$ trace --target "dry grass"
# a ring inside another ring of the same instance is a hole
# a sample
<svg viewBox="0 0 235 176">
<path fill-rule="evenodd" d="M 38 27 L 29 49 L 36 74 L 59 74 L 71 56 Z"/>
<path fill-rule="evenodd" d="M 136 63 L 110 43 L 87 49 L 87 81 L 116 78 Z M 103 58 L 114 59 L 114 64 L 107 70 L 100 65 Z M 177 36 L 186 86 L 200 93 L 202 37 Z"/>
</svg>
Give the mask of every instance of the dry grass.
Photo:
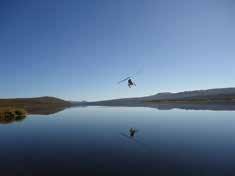
<svg viewBox="0 0 235 176">
<path fill-rule="evenodd" d="M 25 117 L 26 119 L 27 113 L 24 109 L 9 107 L 3 107 L 5 108 L 0 108 L 0 123 L 4 124 L 11 123 L 16 121 L 20 121 L 24 119 Z"/>
<path fill-rule="evenodd" d="M 71 103 L 67 101 L 53 97 L 40 97 L 36 98 L 25 98 L 7 99 L 0 99 L 0 107 L 4 108 L 11 107 L 22 109 L 26 110 L 29 114 L 47 114 L 47 112 L 51 112 L 56 111 L 59 109 L 63 109 L 71 106 Z"/>
</svg>

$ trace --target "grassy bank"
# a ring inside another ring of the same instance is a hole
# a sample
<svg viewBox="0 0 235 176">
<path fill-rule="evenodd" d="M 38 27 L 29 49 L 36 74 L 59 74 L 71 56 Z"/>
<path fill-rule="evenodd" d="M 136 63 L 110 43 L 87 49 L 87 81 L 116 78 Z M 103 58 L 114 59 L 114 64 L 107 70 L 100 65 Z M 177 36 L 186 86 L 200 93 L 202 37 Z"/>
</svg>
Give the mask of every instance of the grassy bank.
<svg viewBox="0 0 235 176">
<path fill-rule="evenodd" d="M 10 107 L 6 107 L 4 108 L 0 108 L 0 123 L 7 124 L 7 123 L 11 123 L 15 121 L 20 121 L 27 117 L 27 112 L 23 109 Z"/>
<path fill-rule="evenodd" d="M 25 98 L 7 99 L 0 99 L 0 107 L 4 108 L 11 107 L 22 109 L 26 111 L 30 114 L 50 114 L 64 109 L 71 106 L 71 103 L 67 101 L 58 98 L 52 97 L 38 97 L 36 98 Z"/>
</svg>

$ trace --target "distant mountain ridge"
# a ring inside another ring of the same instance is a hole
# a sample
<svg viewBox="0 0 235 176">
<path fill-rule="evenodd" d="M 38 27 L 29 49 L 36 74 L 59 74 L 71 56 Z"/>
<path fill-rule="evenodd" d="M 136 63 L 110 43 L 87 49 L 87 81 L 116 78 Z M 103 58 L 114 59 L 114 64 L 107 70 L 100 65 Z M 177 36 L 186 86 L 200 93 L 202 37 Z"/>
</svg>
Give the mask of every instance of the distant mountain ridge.
<svg viewBox="0 0 235 176">
<path fill-rule="evenodd" d="M 200 90 L 191 91 L 187 91 L 175 93 L 166 92 L 160 93 L 154 95 L 142 97 L 126 98 L 99 101 L 91 102 L 80 102 L 77 104 L 90 105 L 111 105 L 122 104 L 126 105 L 138 103 L 151 102 L 160 102 L 158 103 L 166 102 L 187 101 L 231 101 L 229 102 L 234 101 L 235 103 L 235 88 L 218 88 L 214 89 Z"/>
<path fill-rule="evenodd" d="M 215 97 L 230 96 L 235 96 L 235 88 L 219 88 L 215 89 L 199 90 L 191 91 L 187 91 L 176 93 L 168 93 L 170 92 L 164 93 L 159 93 L 155 95 L 147 97 L 143 97 L 144 99 L 149 100 L 176 100 L 187 99 L 194 98 L 192 99 L 203 98 L 207 98 L 212 97 L 217 98 Z"/>
</svg>

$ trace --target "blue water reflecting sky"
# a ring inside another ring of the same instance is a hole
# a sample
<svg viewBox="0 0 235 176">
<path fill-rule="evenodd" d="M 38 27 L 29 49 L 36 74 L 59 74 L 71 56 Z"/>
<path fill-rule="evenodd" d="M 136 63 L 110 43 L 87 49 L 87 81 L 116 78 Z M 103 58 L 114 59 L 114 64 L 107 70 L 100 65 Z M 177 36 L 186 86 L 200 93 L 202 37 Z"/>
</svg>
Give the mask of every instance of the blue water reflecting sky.
<svg viewBox="0 0 235 176">
<path fill-rule="evenodd" d="M 219 112 L 215 111 L 172 110 L 168 111 L 148 108 L 96 107 L 88 107 L 86 108 L 71 108 L 56 114 L 45 116 L 33 115 L 20 122 L 0 126 L 0 143 L 1 147 L 0 156 L 5 162 L 1 164 L 0 168 L 5 173 L 23 173 L 28 174 L 39 173 L 44 175 L 69 173 L 73 175 L 80 174 L 110 174 L 115 175 L 128 173 L 131 174 L 147 174 L 151 175 L 160 174 L 198 174 L 203 173 L 206 175 L 235 173 L 233 165 L 235 161 L 235 155 L 233 151 L 235 146 L 235 139 L 233 138 L 235 131 L 234 124 L 234 112 L 224 111 Z M 138 130 L 134 138 L 128 137 L 131 126 Z M 16 165 L 19 161 L 23 165 Z"/>
</svg>

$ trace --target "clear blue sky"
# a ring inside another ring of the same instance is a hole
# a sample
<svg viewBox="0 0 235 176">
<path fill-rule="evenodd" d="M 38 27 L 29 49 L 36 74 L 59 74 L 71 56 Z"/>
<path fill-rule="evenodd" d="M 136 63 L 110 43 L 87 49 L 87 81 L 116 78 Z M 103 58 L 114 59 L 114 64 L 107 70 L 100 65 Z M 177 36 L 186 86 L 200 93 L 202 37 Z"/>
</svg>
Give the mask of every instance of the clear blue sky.
<svg viewBox="0 0 235 176">
<path fill-rule="evenodd" d="M 202 89 L 222 87 L 235 87 L 235 0 L 229 0 L 94 0 L 2 0 L 0 4 L 0 82 L 0 98 L 23 97 L 31 97 L 48 95 L 73 100 L 97 100 L 122 97 L 142 96 L 169 91 L 175 92 L 185 90 Z M 117 85 L 118 81 L 129 74 L 136 72 L 141 69 L 135 80 L 138 86 L 130 90 L 126 84 Z"/>
</svg>

